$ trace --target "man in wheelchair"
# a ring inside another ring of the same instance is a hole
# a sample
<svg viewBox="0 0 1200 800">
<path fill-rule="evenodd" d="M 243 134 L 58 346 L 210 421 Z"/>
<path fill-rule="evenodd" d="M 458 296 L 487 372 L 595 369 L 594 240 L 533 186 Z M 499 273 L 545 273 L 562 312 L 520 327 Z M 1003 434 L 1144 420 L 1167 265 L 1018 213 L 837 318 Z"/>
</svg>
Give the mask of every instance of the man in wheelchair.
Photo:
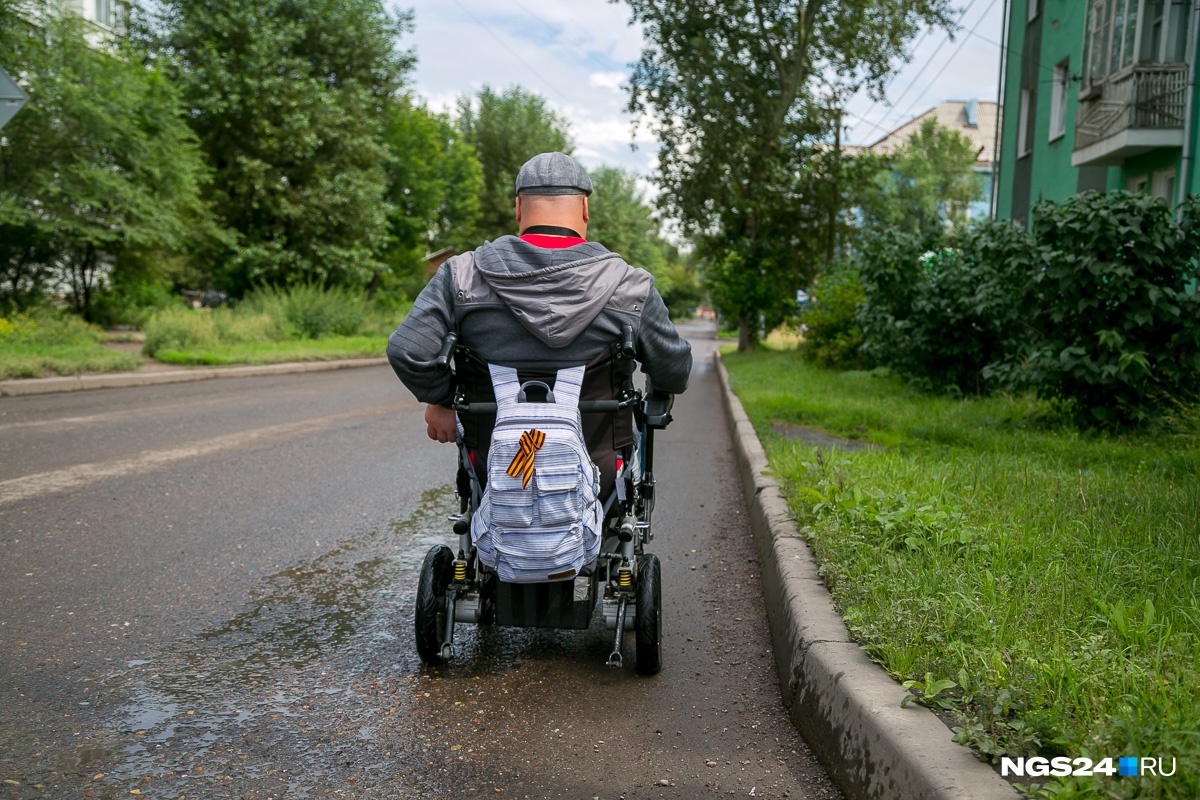
<svg viewBox="0 0 1200 800">
<path fill-rule="evenodd" d="M 633 392 L 634 354 L 655 393 L 675 394 L 686 390 L 692 362 L 690 345 L 679 336 L 648 271 L 633 267 L 600 244 L 586 240 L 592 182 L 577 161 L 561 153 L 545 153 L 528 160 L 516 177 L 515 218 L 520 231 L 446 260 L 416 299 L 410 313 L 390 338 L 386 354 L 399 379 L 426 406 L 425 419 L 430 438 L 443 443 L 460 440 L 468 455 L 463 463 L 481 487 L 486 481 L 486 461 L 495 414 L 457 413 L 454 405 L 495 403 L 489 365 L 514 368 L 520 382 L 541 381 L 552 389 L 560 369 L 584 365 L 580 403 L 628 398 Z M 600 473 L 600 497 L 612 497 L 622 458 L 629 454 L 635 432 L 631 405 L 616 412 L 582 414 L 583 439 Z M 429 369 L 440 353 L 445 359 L 447 342 L 456 342 L 455 371 Z M 610 503 L 605 512 L 610 517 L 620 511 Z M 451 610 L 446 638 L 448 642 L 454 615 Z"/>
</svg>

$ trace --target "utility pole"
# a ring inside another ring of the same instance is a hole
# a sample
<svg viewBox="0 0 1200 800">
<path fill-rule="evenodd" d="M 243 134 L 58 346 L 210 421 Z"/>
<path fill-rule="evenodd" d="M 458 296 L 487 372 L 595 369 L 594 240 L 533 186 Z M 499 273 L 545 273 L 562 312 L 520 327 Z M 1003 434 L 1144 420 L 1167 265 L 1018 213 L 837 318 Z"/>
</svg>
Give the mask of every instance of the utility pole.
<svg viewBox="0 0 1200 800">
<path fill-rule="evenodd" d="M 835 158 L 831 180 L 832 198 L 829 209 L 827 259 L 826 266 L 832 265 L 836 247 L 836 225 L 840 201 L 838 179 L 840 172 L 840 151 L 842 110 L 836 107 L 833 111 L 835 122 L 835 131 L 834 154 Z"/>
</svg>

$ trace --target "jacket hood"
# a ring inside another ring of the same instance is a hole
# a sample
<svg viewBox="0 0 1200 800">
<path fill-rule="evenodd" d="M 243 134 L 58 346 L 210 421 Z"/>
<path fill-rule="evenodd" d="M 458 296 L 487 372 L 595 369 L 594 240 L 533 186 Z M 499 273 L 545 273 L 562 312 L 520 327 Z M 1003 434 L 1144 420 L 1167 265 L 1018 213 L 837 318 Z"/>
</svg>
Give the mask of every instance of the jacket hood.
<svg viewBox="0 0 1200 800">
<path fill-rule="evenodd" d="M 482 278 L 529 332 L 550 347 L 560 348 L 569 344 L 586 329 L 601 312 L 633 268 L 598 243 L 588 242 L 568 248 L 554 249 L 536 247 L 514 236 L 505 236 L 493 242 L 486 243 L 475 251 L 475 266 Z"/>
</svg>

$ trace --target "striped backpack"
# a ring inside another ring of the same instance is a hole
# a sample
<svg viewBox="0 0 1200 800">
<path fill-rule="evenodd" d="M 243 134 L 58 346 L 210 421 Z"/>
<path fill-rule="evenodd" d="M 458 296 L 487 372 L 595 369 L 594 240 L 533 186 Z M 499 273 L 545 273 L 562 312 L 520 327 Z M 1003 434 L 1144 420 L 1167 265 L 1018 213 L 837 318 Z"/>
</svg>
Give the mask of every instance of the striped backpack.
<svg viewBox="0 0 1200 800">
<path fill-rule="evenodd" d="M 603 510 L 599 498 L 599 470 L 590 459 L 582 432 L 578 403 L 585 366 L 559 370 L 553 391 L 538 380 L 520 384 L 515 368 L 488 365 L 498 408 L 488 456 L 486 489 L 471 522 L 471 532 L 481 563 L 495 571 L 502 582 L 533 583 L 573 579 L 598 557 Z M 526 401 L 526 391 L 541 389 L 547 394 L 544 402 Z"/>
</svg>

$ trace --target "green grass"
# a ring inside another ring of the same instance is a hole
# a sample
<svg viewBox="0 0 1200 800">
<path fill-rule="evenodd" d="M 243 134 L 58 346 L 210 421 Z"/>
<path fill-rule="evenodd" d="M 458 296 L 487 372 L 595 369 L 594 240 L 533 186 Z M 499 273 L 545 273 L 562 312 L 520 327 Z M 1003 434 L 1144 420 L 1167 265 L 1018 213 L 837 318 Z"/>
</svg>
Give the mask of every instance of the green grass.
<svg viewBox="0 0 1200 800">
<path fill-rule="evenodd" d="M 314 340 L 296 340 L 276 342 L 253 342 L 199 346 L 186 350 L 159 349 L 154 355 L 157 360 L 168 363 L 191 365 L 266 364 L 299 361 L 318 361 L 357 358 L 382 357 L 388 338 L 384 336 L 337 336 Z"/>
<path fill-rule="evenodd" d="M 957 685 L 943 694 L 956 710 L 961 741 L 994 760 L 1002 755 L 1173 756 L 1179 760 L 1174 778 L 1052 780 L 1039 791 L 1059 797 L 1137 797 L 1192 798 L 1200 796 L 1200 440 L 1194 431 L 1105 437 L 1079 433 L 1059 423 L 1049 408 L 1027 397 L 956 400 L 913 393 L 892 379 L 861 372 L 838 373 L 814 369 L 789 353 L 726 354 L 734 387 L 753 421 L 837 604 L 854 636 L 897 680 L 951 680 Z M 823 451 L 769 432 L 775 420 L 824 429 L 886 446 L 852 454 Z"/>
<path fill-rule="evenodd" d="M 0 379 L 35 378 L 51 375 L 73 375 L 85 372 L 110 372 L 134 369 L 141 363 L 141 358 L 134 354 L 116 352 L 102 347 L 105 336 L 102 330 L 68 314 L 48 309 L 37 309 L 29 313 L 22 313 L 0 318 Z"/>
<path fill-rule="evenodd" d="M 57 375 L 75 375 L 87 372 L 116 372 L 134 370 L 142 363 L 141 357 L 135 354 L 123 353 L 106 349 L 97 344 L 57 345 L 0 343 L 0 379 L 35 378 Z"/>
</svg>

